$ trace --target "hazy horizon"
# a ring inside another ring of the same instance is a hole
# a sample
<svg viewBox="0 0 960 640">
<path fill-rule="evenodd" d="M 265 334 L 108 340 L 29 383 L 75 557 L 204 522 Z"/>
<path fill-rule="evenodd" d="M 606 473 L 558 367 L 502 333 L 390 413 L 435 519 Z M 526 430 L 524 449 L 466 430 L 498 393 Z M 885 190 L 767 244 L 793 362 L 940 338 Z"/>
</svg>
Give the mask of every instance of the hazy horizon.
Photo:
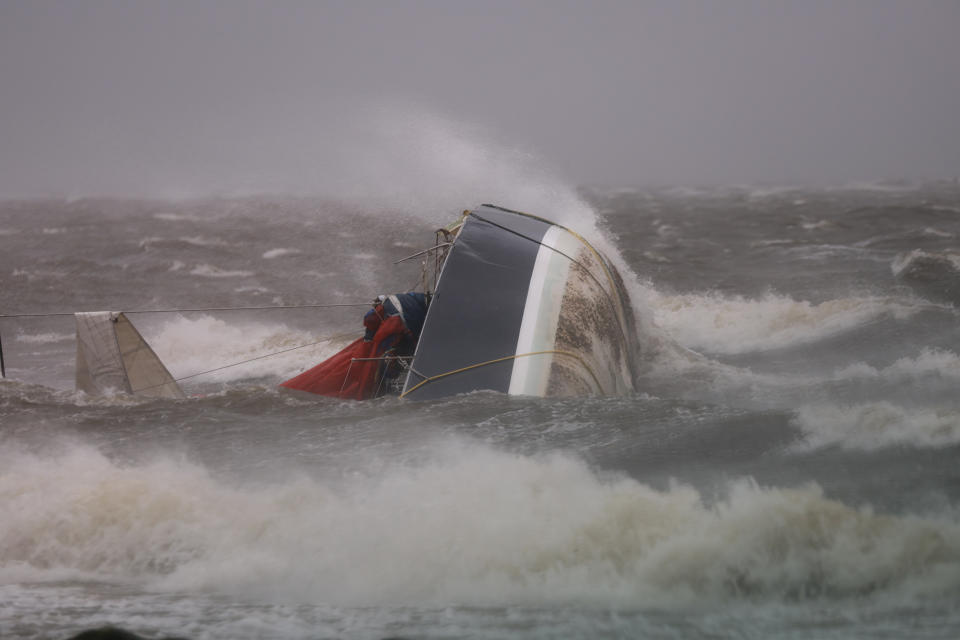
<svg viewBox="0 0 960 640">
<path fill-rule="evenodd" d="M 664 2 L 365 2 L 343 3 L 279 2 L 1 2 L 0 9 L 0 197 L 117 195 L 171 197 L 256 193 L 280 193 L 385 198 L 418 190 L 510 184 L 527 179 L 581 186 L 723 185 L 744 184 L 832 186 L 864 181 L 955 179 L 960 173 L 959 3 L 953 2 Z"/>
</svg>

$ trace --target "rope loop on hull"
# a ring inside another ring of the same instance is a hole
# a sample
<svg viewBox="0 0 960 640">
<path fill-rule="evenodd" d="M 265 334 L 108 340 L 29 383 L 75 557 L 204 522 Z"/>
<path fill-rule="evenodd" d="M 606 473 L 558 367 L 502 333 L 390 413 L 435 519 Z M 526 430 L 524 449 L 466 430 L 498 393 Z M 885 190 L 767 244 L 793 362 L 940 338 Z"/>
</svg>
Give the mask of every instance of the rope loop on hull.
<svg viewBox="0 0 960 640">
<path fill-rule="evenodd" d="M 556 350 L 544 350 L 502 357 L 462 367 L 451 371 L 426 377 L 418 383 L 400 395 L 402 399 L 419 388 L 435 380 L 481 367 L 522 357 L 551 354 L 556 355 L 560 355 L 572 358 L 578 361 L 584 368 L 588 372 L 601 395 L 606 395 L 603 388 L 594 372 L 581 356 L 572 352 Z"/>
</svg>

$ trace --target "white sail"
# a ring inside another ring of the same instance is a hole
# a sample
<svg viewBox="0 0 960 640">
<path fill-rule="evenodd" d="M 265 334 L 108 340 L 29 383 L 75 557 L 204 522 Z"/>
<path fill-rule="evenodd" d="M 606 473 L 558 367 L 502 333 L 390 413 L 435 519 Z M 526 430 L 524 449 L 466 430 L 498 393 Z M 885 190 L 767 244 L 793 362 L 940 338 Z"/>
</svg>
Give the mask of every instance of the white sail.
<svg viewBox="0 0 960 640">
<path fill-rule="evenodd" d="M 77 330 L 77 349 L 76 388 L 90 394 L 97 395 L 118 391 L 142 396 L 164 398 L 184 398 L 184 394 L 162 362 L 125 315 L 120 312 L 89 312 L 75 314 Z"/>
</svg>

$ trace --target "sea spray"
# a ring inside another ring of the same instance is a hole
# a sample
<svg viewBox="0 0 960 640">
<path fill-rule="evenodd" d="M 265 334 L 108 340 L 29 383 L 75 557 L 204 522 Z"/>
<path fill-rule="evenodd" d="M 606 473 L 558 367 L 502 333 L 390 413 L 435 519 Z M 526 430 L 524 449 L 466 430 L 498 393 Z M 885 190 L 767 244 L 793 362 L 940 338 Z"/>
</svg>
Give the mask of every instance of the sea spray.
<svg viewBox="0 0 960 640">
<path fill-rule="evenodd" d="M 335 353 L 352 335 L 349 327 L 330 327 L 317 333 L 291 328 L 283 324 L 223 319 L 204 314 L 197 317 L 187 318 L 179 315 L 165 321 L 153 335 L 148 336 L 158 355 L 175 377 L 187 376 L 229 365 L 238 365 L 204 375 L 201 381 L 218 383 L 271 376 L 279 378 L 288 377 Z"/>
<path fill-rule="evenodd" d="M 504 143 L 478 126 L 458 121 L 416 106 L 392 105 L 388 108 L 363 112 L 370 126 L 357 144 L 351 147 L 346 162 L 352 181 L 366 175 L 366 182 L 359 193 L 350 193 L 348 198 L 370 210 L 392 215 L 400 212 L 424 219 L 436 225 L 447 225 L 465 210 L 487 203 L 539 216 L 571 229 L 607 257 L 621 276 L 632 301 L 637 330 L 638 360 L 648 365 L 662 358 L 672 358 L 679 347 L 654 323 L 648 302 L 652 286 L 633 271 L 610 236 L 602 227 L 598 213 L 571 184 L 552 171 L 534 154 Z"/>
</svg>

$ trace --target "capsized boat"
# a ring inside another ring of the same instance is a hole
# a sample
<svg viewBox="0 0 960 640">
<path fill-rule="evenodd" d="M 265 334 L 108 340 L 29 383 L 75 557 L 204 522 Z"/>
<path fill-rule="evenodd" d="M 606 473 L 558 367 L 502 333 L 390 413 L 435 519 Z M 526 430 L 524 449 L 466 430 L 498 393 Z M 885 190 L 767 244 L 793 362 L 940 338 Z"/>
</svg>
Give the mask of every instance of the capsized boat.
<svg viewBox="0 0 960 640">
<path fill-rule="evenodd" d="M 381 297 L 365 317 L 366 335 L 326 361 L 283 383 L 283 387 L 338 397 L 364 399 L 395 391 L 405 398 L 424 400 L 487 389 L 513 395 L 550 396 L 621 395 L 635 391 L 637 340 L 632 307 L 622 280 L 614 265 L 578 233 L 540 217 L 491 205 L 466 211 L 456 224 L 438 231 L 436 246 L 421 253 L 433 255 L 436 267 L 434 290 Z M 411 307 L 400 296 L 422 296 L 425 317 L 413 318 L 420 302 Z"/>
</svg>

